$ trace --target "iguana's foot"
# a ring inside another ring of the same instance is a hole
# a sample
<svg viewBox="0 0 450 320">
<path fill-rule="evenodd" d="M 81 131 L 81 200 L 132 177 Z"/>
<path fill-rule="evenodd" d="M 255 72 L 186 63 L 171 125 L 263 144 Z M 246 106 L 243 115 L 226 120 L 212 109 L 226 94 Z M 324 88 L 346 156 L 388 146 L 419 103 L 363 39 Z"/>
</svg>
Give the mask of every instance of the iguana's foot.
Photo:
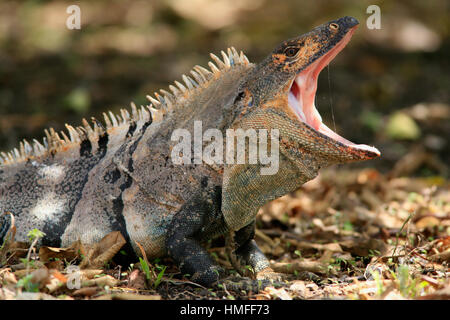
<svg viewBox="0 0 450 320">
<path fill-rule="evenodd" d="M 269 267 L 268 267 L 256 273 L 256 279 L 263 280 L 279 281 L 278 282 L 285 280 L 291 280 L 295 276 L 291 274 L 281 273 L 279 273 L 274 271 Z M 296 274 L 294 279 L 302 280 L 307 281 L 312 281 L 317 283 L 321 281 L 322 278 L 311 272 L 305 271 L 303 271 Z"/>
<path fill-rule="evenodd" d="M 284 283 L 279 281 L 273 280 L 264 279 L 260 280 L 256 279 L 252 279 L 245 277 L 232 276 L 224 279 L 222 279 L 216 282 L 216 286 L 223 290 L 236 291 L 240 291 L 244 290 L 248 292 L 252 292 L 256 293 L 264 289 L 269 286 L 277 287 L 281 287 L 285 285 Z"/>
<path fill-rule="evenodd" d="M 208 286 L 208 287 L 215 282 L 219 280 L 224 273 L 224 271 L 220 266 L 212 265 L 212 266 L 208 268 L 203 270 L 199 270 L 194 273 L 190 279 L 192 281 L 204 286 Z"/>
</svg>

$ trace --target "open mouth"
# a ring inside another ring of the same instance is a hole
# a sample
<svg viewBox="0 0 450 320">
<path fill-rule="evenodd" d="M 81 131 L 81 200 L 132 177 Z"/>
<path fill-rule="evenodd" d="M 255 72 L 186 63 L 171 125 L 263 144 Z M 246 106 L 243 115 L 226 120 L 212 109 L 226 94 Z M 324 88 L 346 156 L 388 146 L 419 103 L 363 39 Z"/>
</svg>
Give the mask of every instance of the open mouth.
<svg viewBox="0 0 450 320">
<path fill-rule="evenodd" d="M 315 106 L 315 96 L 317 88 L 317 84 L 318 76 L 322 69 L 329 64 L 332 59 L 343 49 L 350 40 L 357 26 L 355 26 L 327 53 L 322 56 L 305 69 L 299 73 L 293 81 L 289 92 L 288 101 L 290 106 L 300 120 L 316 131 L 348 147 L 374 153 L 379 157 L 380 153 L 375 147 L 362 144 L 356 144 L 344 138 L 326 126 L 322 121 L 321 116 Z"/>
</svg>

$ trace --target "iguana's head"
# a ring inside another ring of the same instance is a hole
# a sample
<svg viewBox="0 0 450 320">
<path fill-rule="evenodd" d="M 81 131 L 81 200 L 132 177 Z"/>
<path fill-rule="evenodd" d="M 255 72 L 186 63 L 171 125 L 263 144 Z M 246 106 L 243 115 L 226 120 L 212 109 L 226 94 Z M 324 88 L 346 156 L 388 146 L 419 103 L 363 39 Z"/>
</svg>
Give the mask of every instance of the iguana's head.
<svg viewBox="0 0 450 320">
<path fill-rule="evenodd" d="M 275 48 L 271 54 L 259 64 L 255 66 L 244 87 L 246 105 L 240 115 L 241 121 L 250 120 L 250 126 L 257 123 L 261 123 L 261 113 L 265 113 L 266 119 L 264 127 L 280 129 L 280 143 L 281 151 L 294 157 L 300 154 L 309 154 L 311 159 L 318 159 L 318 166 L 329 164 L 371 159 L 379 156 L 380 152 L 376 148 L 362 144 L 356 144 L 342 137 L 325 125 L 314 103 L 319 73 L 348 43 L 358 25 L 358 21 L 351 17 L 344 17 L 321 25 L 309 32 L 296 38 L 285 41 Z"/>
</svg>

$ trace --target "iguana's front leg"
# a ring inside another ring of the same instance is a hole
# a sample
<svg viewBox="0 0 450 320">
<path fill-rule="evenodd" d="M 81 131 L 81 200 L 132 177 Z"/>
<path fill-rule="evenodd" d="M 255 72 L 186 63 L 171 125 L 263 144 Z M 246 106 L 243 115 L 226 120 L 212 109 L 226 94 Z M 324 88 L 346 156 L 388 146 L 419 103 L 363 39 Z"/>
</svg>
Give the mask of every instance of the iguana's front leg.
<svg viewBox="0 0 450 320">
<path fill-rule="evenodd" d="M 235 252 L 237 256 L 241 259 L 247 264 L 251 266 L 256 273 L 261 271 L 269 267 L 269 261 L 261 251 L 257 245 L 254 239 L 255 231 L 255 221 L 245 227 L 239 230 L 235 234 L 235 241 L 237 248 Z"/>
<path fill-rule="evenodd" d="M 213 203 L 216 201 L 204 201 L 200 196 L 196 196 L 192 201 L 184 206 L 175 216 L 172 221 L 168 232 L 167 245 L 168 253 L 175 261 L 184 274 L 190 274 L 192 280 L 200 284 L 208 286 L 219 279 L 220 274 L 222 270 L 212 259 L 206 250 L 200 243 L 204 239 L 205 233 L 205 229 L 211 228 L 211 217 L 217 216 L 217 206 Z"/>
<path fill-rule="evenodd" d="M 275 273 L 270 267 L 269 261 L 259 248 L 256 243 L 254 239 L 255 231 L 255 221 L 245 227 L 237 231 L 235 235 L 235 241 L 237 245 L 236 255 L 246 263 L 251 266 L 256 274 L 256 278 L 260 280 L 266 279 L 267 280 L 278 280 L 282 277 L 279 273 Z"/>
</svg>

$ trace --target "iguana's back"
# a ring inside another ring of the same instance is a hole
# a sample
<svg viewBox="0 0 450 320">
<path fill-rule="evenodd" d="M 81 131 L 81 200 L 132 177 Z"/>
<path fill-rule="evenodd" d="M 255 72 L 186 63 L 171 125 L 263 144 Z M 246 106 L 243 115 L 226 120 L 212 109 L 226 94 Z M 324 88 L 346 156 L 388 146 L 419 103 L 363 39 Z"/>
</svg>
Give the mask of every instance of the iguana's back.
<svg viewBox="0 0 450 320">
<path fill-rule="evenodd" d="M 172 93 L 164 92 L 164 96 L 156 95 L 160 100 L 153 100 L 153 105 L 136 109 L 133 105 L 131 116 L 123 109 L 120 116 L 105 116 L 106 129 L 95 119 L 92 126 L 85 122 L 83 127 L 74 128 L 69 126 L 66 140 L 52 130 L 47 131 L 46 147 L 34 142 L 33 148 L 25 142 L 21 144 L 21 150 L 9 155 L 3 154 L 4 162 L 0 167 L 0 212 L 8 211 L 14 214 L 17 229 L 16 240 L 25 240 L 28 231 L 36 227 L 46 234 L 43 243 L 49 245 L 67 245 L 79 239 L 85 243 L 94 243 L 111 231 L 120 230 L 134 247 L 136 241 L 143 245 L 149 256 L 156 256 L 165 253 L 164 240 L 172 217 L 198 189 L 221 185 L 223 171 L 220 166 L 174 165 L 170 157 L 174 142 L 170 139 L 175 129 L 186 129 L 192 133 L 195 120 L 202 120 L 203 130 L 210 128 L 224 129 L 229 126 L 230 111 L 226 109 L 233 104 L 242 74 L 251 66 L 244 55 L 238 56 L 234 49 L 228 51 L 227 59 L 218 69 L 212 65 L 212 73 L 199 67 L 193 74 L 195 79 L 185 77 L 185 86 L 171 87 Z"/>
</svg>

